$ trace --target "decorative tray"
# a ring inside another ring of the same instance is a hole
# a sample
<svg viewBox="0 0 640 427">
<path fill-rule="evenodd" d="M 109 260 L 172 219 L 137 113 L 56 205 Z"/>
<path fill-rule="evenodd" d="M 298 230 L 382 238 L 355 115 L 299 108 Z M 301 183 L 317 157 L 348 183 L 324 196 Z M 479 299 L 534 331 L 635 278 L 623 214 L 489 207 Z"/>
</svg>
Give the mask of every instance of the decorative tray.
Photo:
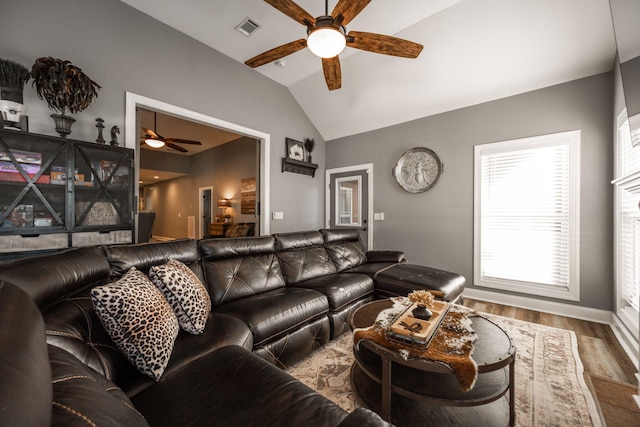
<svg viewBox="0 0 640 427">
<path fill-rule="evenodd" d="M 392 322 L 386 333 L 388 340 L 418 348 L 426 349 L 449 309 L 450 305 L 448 303 L 439 301 L 434 303 L 429 308 L 432 313 L 431 317 L 427 320 L 419 319 L 412 314 L 413 310 L 417 308 L 418 303 L 413 303 L 404 310 L 400 312 Z"/>
</svg>

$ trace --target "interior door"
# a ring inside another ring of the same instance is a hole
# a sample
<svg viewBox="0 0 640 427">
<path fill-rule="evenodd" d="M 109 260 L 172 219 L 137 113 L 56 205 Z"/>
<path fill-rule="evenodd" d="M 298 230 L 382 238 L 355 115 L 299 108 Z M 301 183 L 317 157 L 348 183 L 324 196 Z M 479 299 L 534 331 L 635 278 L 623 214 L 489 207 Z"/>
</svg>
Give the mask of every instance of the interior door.
<svg viewBox="0 0 640 427">
<path fill-rule="evenodd" d="M 326 220 L 328 228 L 359 228 L 361 235 L 361 239 L 366 249 L 370 250 L 372 245 L 371 212 L 372 201 L 370 193 L 372 164 L 326 170 L 326 176 L 328 189 L 326 201 Z"/>
<path fill-rule="evenodd" d="M 205 189 L 202 194 L 202 210 L 201 227 L 202 237 L 205 238 L 210 235 L 209 228 L 211 222 L 212 211 L 211 213 L 212 199 L 212 193 L 211 189 Z"/>
</svg>

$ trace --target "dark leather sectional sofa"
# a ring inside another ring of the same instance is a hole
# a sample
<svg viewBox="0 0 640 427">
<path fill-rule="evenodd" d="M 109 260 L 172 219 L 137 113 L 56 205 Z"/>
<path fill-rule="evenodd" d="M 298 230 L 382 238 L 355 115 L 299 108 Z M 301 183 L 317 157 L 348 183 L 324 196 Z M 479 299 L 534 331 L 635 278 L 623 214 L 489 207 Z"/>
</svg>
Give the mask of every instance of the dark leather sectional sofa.
<svg viewBox="0 0 640 427">
<path fill-rule="evenodd" d="M 24 259 L 0 265 L 0 425 L 197 426 L 338 426 L 387 425 L 376 414 L 360 408 L 350 414 L 279 369 L 302 359 L 312 351 L 348 331 L 348 318 L 358 306 L 374 298 L 405 294 L 415 289 L 433 289 L 443 291 L 445 300 L 456 301 L 462 293 L 465 278 L 457 274 L 407 263 L 402 252 L 380 251 L 364 252 L 357 230 L 322 230 L 230 239 L 181 240 L 133 245 L 79 248 L 53 254 Z M 162 264 L 174 258 L 189 266 L 208 290 L 212 307 L 203 335 L 194 335 L 179 331 L 165 372 L 157 382 L 137 370 L 116 347 L 93 310 L 90 289 L 116 280 L 133 267 L 145 273 L 153 266 Z"/>
</svg>

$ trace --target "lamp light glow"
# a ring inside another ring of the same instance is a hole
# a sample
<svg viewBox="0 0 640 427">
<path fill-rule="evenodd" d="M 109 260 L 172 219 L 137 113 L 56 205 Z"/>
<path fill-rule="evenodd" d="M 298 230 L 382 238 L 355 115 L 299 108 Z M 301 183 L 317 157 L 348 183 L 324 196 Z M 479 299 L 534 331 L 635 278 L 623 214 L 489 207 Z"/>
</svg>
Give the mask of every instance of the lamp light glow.
<svg viewBox="0 0 640 427">
<path fill-rule="evenodd" d="M 148 138 L 144 140 L 146 144 L 153 148 L 160 148 L 164 146 L 165 144 L 165 142 L 161 140 L 149 138 Z"/>
<path fill-rule="evenodd" d="M 323 58 L 332 58 L 342 52 L 346 45 L 346 39 L 343 33 L 334 27 L 320 27 L 310 32 L 307 39 L 307 45 L 311 52 L 317 56 Z"/>
</svg>

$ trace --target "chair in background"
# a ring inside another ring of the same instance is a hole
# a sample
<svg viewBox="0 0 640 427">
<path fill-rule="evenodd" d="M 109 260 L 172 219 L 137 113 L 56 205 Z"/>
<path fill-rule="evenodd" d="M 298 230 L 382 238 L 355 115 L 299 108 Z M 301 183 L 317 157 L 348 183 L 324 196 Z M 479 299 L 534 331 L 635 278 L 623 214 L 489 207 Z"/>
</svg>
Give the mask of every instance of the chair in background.
<svg viewBox="0 0 640 427">
<path fill-rule="evenodd" d="M 138 224 L 137 235 L 138 239 L 137 242 L 140 243 L 148 242 L 151 237 L 153 224 L 155 220 L 156 214 L 154 211 L 140 211 L 138 214 Z"/>
</svg>

